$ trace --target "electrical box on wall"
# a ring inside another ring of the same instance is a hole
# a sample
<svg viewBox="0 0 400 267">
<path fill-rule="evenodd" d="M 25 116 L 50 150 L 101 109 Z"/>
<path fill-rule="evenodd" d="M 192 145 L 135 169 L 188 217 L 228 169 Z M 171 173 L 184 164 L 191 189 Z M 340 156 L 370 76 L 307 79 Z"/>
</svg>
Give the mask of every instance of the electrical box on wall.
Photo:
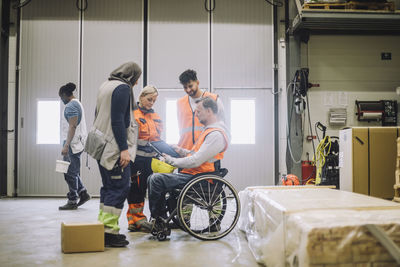
<svg viewBox="0 0 400 267">
<path fill-rule="evenodd" d="M 381 60 L 389 60 L 393 59 L 391 57 L 391 53 L 389 52 L 382 52 L 381 55 Z"/>
<path fill-rule="evenodd" d="M 397 101 L 393 100 L 368 101 L 356 101 L 355 102 L 357 110 L 357 120 L 360 121 L 372 122 L 373 121 L 381 121 L 383 126 L 397 126 L 397 118 L 398 106 Z"/>
</svg>

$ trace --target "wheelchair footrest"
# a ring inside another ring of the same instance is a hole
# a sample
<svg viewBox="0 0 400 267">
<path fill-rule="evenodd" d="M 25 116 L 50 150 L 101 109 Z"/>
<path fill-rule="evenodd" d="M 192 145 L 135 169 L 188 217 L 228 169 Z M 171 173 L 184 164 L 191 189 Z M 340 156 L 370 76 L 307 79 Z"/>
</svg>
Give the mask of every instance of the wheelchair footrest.
<svg viewBox="0 0 400 267">
<path fill-rule="evenodd" d="M 163 241 L 166 240 L 166 237 L 171 235 L 171 229 L 169 228 L 169 224 L 164 219 L 160 218 L 158 219 L 156 219 L 156 221 L 154 224 L 152 232 L 151 232 L 153 236 L 156 236 L 159 241 Z"/>
</svg>

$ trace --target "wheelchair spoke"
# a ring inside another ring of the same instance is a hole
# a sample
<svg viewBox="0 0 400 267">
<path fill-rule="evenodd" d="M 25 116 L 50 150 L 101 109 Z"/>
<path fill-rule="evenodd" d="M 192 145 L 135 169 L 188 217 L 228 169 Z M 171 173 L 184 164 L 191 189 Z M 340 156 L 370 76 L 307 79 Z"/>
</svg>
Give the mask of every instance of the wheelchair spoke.
<svg viewBox="0 0 400 267">
<path fill-rule="evenodd" d="M 208 184 L 208 191 L 209 199 L 208 204 L 209 206 L 211 202 L 210 193 L 210 182 L 206 183 Z"/>
<path fill-rule="evenodd" d="M 216 214 L 217 214 L 223 211 L 225 211 L 227 210 L 219 207 L 213 207 L 212 212 Z M 213 211 L 215 210 L 218 212 Z"/>
<path fill-rule="evenodd" d="M 204 200 L 204 202 L 206 205 L 207 207 L 207 203 L 206 200 L 202 198 L 198 192 L 193 188 L 192 189 L 198 196 L 203 202 Z"/>
<path fill-rule="evenodd" d="M 226 196 L 223 198 L 216 197 L 216 198 L 211 205 L 213 206 L 217 203 L 216 202 L 227 198 Z M 219 195 L 223 195 L 222 194 L 225 190 L 224 186 L 226 187 L 225 183 L 224 185 L 222 185 L 221 189 L 222 189 Z"/>
<path fill-rule="evenodd" d="M 220 224 L 221 226 L 222 224 L 222 223 L 220 219 L 218 218 L 219 217 L 213 214 L 211 215 L 215 216 L 215 218 Z M 215 220 L 214 222 L 216 222 Z"/>
<path fill-rule="evenodd" d="M 214 199 L 214 195 L 217 187 L 218 186 L 218 182 L 217 182 L 214 188 L 211 198 L 211 200 Z"/>
<path fill-rule="evenodd" d="M 216 201 L 215 199 L 212 205 L 214 207 L 215 206 L 217 202 L 222 201 L 228 198 L 226 196 L 221 198 L 216 198 Z"/>
<path fill-rule="evenodd" d="M 189 198 L 203 207 L 206 207 L 207 205 L 208 204 L 206 203 L 202 203 L 202 202 L 194 198 L 189 195 L 185 196 Z M 205 204 L 206 204 L 205 206 L 204 204 Z"/>
<path fill-rule="evenodd" d="M 206 197 L 202 187 L 200 183 L 199 186 L 201 190 L 204 197 L 204 201 L 206 202 Z M 208 202 L 207 204 L 209 204 Z"/>
</svg>

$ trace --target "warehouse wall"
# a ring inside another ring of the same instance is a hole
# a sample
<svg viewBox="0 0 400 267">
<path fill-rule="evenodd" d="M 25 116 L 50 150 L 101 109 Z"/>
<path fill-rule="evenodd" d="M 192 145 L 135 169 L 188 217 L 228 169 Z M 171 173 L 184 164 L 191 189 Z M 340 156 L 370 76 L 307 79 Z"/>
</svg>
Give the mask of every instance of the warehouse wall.
<svg viewBox="0 0 400 267">
<path fill-rule="evenodd" d="M 341 127 L 331 127 L 328 123 L 328 113 L 330 108 L 341 107 L 347 107 L 347 126 L 380 126 L 380 123 L 374 123 L 358 122 L 356 118 L 355 100 L 400 100 L 400 96 L 396 95 L 395 88 L 400 85 L 400 36 L 344 36 L 312 35 L 308 44 L 302 44 L 302 66 L 310 68 L 309 81 L 315 84 L 320 84 L 320 87 L 313 87 L 309 92 L 312 127 L 318 121 L 328 126 L 328 135 L 338 136 Z M 307 151 L 312 155 L 312 149 L 311 142 L 304 141 L 303 159 Z M 392 60 L 381 60 L 381 52 L 392 52 Z M 347 106 L 340 105 L 347 97 Z M 309 127 L 305 129 L 305 136 L 309 135 Z M 343 100 L 338 100 L 341 95 Z M 305 122 L 308 127 L 307 118 Z"/>
<path fill-rule="evenodd" d="M 9 51 L 9 63 L 8 70 L 9 68 L 8 85 L 8 129 L 15 129 L 15 113 L 16 91 L 16 63 L 17 36 L 16 32 L 17 18 L 17 13 L 16 9 L 11 9 L 10 18 L 10 22 Z M 12 196 L 14 192 L 14 172 L 15 168 L 14 159 L 15 131 L 8 134 L 7 147 L 7 195 Z"/>
</svg>

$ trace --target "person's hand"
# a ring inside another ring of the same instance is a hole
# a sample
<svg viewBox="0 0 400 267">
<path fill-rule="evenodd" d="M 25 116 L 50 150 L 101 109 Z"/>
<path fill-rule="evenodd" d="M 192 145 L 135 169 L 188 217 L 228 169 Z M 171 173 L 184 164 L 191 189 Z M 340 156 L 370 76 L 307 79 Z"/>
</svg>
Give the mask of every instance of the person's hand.
<svg viewBox="0 0 400 267">
<path fill-rule="evenodd" d="M 69 145 L 65 144 L 61 152 L 61 153 L 63 156 L 67 156 L 68 155 L 68 151 Z"/>
<path fill-rule="evenodd" d="M 163 153 L 162 156 L 164 160 L 163 161 L 169 164 L 172 164 L 173 160 L 173 156 L 172 158 L 170 155 Z"/>
<path fill-rule="evenodd" d="M 183 149 L 176 145 L 171 145 L 172 148 L 182 157 L 186 156 L 186 154 Z"/>
<path fill-rule="evenodd" d="M 127 167 L 129 164 L 130 160 L 130 156 L 128 150 L 123 150 L 125 151 L 121 151 L 120 156 L 120 166 L 123 168 Z"/>
</svg>

